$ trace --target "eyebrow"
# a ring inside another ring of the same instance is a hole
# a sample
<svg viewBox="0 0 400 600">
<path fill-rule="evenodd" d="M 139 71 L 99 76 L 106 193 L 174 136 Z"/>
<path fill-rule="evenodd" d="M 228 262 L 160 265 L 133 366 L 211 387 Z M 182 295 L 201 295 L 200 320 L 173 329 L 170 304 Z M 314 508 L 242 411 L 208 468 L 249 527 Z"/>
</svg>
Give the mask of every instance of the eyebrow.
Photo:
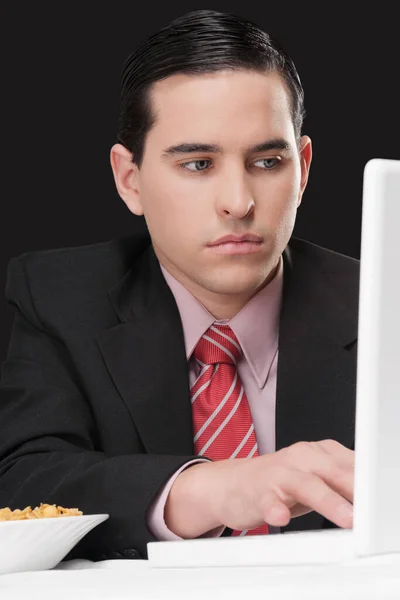
<svg viewBox="0 0 400 600">
<path fill-rule="evenodd" d="M 204 152 L 207 153 L 223 153 L 222 147 L 217 144 L 193 143 L 184 143 L 171 146 L 165 149 L 162 154 L 162 158 L 183 154 Z M 263 152 L 271 150 L 278 150 L 286 152 L 288 154 L 292 154 L 292 148 L 289 142 L 282 138 L 277 138 L 275 139 L 271 139 L 251 147 L 247 148 L 247 153 L 254 153 Z"/>
</svg>

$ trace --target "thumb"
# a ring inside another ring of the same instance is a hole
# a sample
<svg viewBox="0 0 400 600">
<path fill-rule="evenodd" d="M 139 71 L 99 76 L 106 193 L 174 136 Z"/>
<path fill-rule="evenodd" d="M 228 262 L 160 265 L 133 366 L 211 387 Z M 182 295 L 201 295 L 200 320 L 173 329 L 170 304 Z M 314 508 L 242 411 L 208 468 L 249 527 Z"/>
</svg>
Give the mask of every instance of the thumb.
<svg viewBox="0 0 400 600">
<path fill-rule="evenodd" d="M 267 502 L 263 511 L 263 517 L 267 523 L 273 526 L 283 526 L 287 525 L 290 521 L 292 516 L 289 508 L 277 498 L 275 498 Z"/>
</svg>

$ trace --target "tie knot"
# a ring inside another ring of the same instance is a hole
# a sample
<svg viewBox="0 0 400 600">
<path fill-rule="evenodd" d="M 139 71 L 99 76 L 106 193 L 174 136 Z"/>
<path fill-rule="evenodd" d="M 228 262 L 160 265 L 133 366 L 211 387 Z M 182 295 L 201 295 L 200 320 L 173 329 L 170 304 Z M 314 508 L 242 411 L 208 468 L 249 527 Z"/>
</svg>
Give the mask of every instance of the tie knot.
<svg viewBox="0 0 400 600">
<path fill-rule="evenodd" d="M 200 339 L 194 350 L 194 355 L 197 360 L 204 364 L 210 364 L 223 363 L 236 365 L 236 362 L 241 353 L 241 347 L 232 329 L 227 325 L 213 325 L 206 331 Z"/>
</svg>

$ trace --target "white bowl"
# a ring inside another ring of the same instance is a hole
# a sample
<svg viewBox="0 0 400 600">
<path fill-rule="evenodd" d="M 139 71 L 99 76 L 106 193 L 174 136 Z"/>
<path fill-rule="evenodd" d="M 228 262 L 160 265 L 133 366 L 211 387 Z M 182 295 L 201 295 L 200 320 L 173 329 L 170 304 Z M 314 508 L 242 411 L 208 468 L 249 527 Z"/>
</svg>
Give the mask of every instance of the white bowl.
<svg viewBox="0 0 400 600">
<path fill-rule="evenodd" d="M 0 521 L 0 574 L 28 571 L 44 570 L 53 569 L 87 533 L 99 524 L 109 518 L 109 514 L 95 514 L 89 515 L 62 517 L 54 517 L 14 521 Z"/>
</svg>

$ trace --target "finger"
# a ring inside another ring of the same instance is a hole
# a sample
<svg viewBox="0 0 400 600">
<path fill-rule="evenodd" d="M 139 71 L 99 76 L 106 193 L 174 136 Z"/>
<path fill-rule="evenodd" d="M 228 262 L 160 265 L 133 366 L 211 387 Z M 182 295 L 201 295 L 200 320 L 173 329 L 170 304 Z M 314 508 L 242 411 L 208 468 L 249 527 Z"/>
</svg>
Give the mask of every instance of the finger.
<svg viewBox="0 0 400 600">
<path fill-rule="evenodd" d="M 301 472 L 293 470 L 290 474 L 286 481 L 282 483 L 283 491 L 290 494 L 296 498 L 299 503 L 306 506 L 322 515 L 340 527 L 345 528 L 351 528 L 353 524 L 352 509 L 352 505 L 344 499 L 341 495 L 331 488 L 319 477 L 313 473 Z"/>
<path fill-rule="evenodd" d="M 342 465 L 347 468 L 354 470 L 355 460 L 355 451 L 352 450 L 344 446 L 335 440 L 331 439 L 327 439 L 316 442 L 311 443 L 316 444 L 319 450 L 328 454 L 336 460 L 338 464 Z"/>
<path fill-rule="evenodd" d="M 313 510 L 309 507 L 305 505 L 300 503 L 296 503 L 290 510 L 291 514 L 291 518 L 293 518 L 307 514 Z"/>
<path fill-rule="evenodd" d="M 312 509 L 300 503 L 290 494 L 278 488 L 279 490 L 277 494 L 277 501 L 285 505 L 289 508 L 290 512 L 292 518 L 303 515 L 309 513 Z"/>
<path fill-rule="evenodd" d="M 336 470 L 332 470 L 326 475 L 316 472 L 316 474 L 324 480 L 326 484 L 340 494 L 344 498 L 348 500 L 353 504 L 354 502 L 354 471 L 343 470 L 341 467 Z"/>
<path fill-rule="evenodd" d="M 353 453 L 333 440 L 324 440 L 320 442 L 300 442 L 290 447 L 291 454 L 295 457 L 295 463 L 298 470 L 305 473 L 313 473 L 322 479 L 326 484 L 352 503 L 354 500 L 354 464 L 351 456 L 349 457 L 348 452 Z"/>
<path fill-rule="evenodd" d="M 271 493 L 264 496 L 262 501 L 261 512 L 263 518 L 265 522 L 272 526 L 284 526 L 288 524 L 292 517 L 290 508 L 274 494 Z"/>
<path fill-rule="evenodd" d="M 286 501 L 281 501 L 277 498 L 276 500 L 270 500 L 267 507 L 264 510 L 263 515 L 266 522 L 274 526 L 283 526 L 287 525 L 290 519 L 310 513 L 312 509 L 305 505 L 295 501 L 291 502 L 289 507 Z M 289 520 L 287 511 L 285 507 L 289 510 Z M 290 496 L 285 494 L 285 498 Z M 272 515 L 270 512 L 272 509 Z"/>
</svg>

